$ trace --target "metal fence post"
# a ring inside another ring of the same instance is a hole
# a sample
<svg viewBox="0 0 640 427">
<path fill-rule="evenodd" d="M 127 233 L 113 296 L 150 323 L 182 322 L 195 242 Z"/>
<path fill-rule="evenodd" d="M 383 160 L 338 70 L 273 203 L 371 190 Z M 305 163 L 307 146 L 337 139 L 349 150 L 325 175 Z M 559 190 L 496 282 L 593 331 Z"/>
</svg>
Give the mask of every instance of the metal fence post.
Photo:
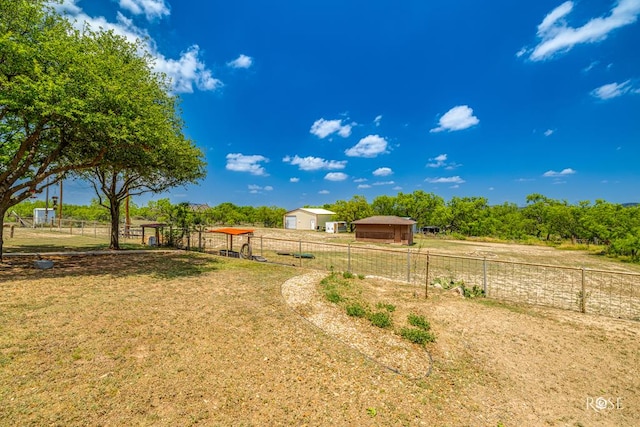
<svg viewBox="0 0 640 427">
<path fill-rule="evenodd" d="M 301 268 L 303 263 L 302 250 L 302 241 L 300 238 L 299 243 L 299 254 L 300 266 Z"/>
<path fill-rule="evenodd" d="M 410 278 L 411 280 L 410 273 L 410 256 L 411 256 L 409 247 L 408 249 L 407 247 L 407 283 L 411 283 Z"/>
<path fill-rule="evenodd" d="M 426 265 L 425 284 L 425 299 L 428 299 L 428 295 L 429 277 L 429 271 L 430 257 L 429 252 L 427 252 Z"/>
<path fill-rule="evenodd" d="M 263 253 L 263 236 L 260 236 L 260 256 L 264 256 Z"/>
<path fill-rule="evenodd" d="M 351 272 L 351 247 L 349 242 L 348 245 L 348 261 L 347 270 L 350 274 Z"/>
<path fill-rule="evenodd" d="M 586 297 L 587 299 L 586 291 L 585 270 L 584 266 L 583 268 L 582 266 L 581 273 L 581 306 L 580 308 L 582 313 L 586 313 Z"/>
<path fill-rule="evenodd" d="M 487 273 L 487 261 L 486 257 L 484 258 L 483 259 L 483 288 L 484 296 L 486 297 L 488 296 L 488 292 Z"/>
</svg>

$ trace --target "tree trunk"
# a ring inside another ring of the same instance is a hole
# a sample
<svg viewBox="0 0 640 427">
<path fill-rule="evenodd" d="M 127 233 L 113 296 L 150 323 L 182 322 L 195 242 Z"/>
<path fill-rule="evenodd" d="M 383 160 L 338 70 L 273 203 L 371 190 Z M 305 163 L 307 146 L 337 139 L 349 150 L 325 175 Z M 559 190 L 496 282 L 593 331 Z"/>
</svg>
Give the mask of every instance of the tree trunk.
<svg viewBox="0 0 640 427">
<path fill-rule="evenodd" d="M 111 231 L 110 242 L 110 249 L 116 250 L 120 250 L 119 243 L 119 224 L 120 204 L 120 200 L 114 199 L 116 200 L 110 200 Z"/>
<path fill-rule="evenodd" d="M 4 232 L 4 223 L 5 215 L 8 209 L 3 207 L 0 207 L 0 263 L 4 262 L 3 261 L 3 252 Z"/>
</svg>

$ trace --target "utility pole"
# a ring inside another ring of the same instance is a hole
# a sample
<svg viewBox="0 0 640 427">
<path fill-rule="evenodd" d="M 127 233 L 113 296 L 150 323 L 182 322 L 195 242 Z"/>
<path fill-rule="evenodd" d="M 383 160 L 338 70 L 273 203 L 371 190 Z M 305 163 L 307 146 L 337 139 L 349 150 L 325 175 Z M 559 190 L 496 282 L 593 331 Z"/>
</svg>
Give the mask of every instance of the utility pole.
<svg viewBox="0 0 640 427">
<path fill-rule="evenodd" d="M 125 207 L 125 237 L 128 238 L 130 237 L 130 232 L 131 222 L 129 206 L 130 204 L 130 195 L 128 190 L 127 193 Z"/>
<path fill-rule="evenodd" d="M 59 182 L 60 190 L 59 196 L 58 215 L 58 228 L 62 227 L 61 226 L 62 215 L 63 197 L 63 181 L 62 178 Z"/>
<path fill-rule="evenodd" d="M 48 219 L 49 199 L 49 177 L 47 177 L 46 189 L 45 194 L 45 218 L 44 225 L 46 226 L 48 223 Z"/>
</svg>

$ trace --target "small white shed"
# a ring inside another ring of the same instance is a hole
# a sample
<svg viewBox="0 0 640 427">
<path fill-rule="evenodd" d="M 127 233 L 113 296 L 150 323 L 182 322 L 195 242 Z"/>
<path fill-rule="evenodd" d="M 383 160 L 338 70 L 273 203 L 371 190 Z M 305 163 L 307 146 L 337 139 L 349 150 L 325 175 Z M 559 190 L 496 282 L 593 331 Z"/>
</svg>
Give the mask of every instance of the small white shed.
<svg viewBox="0 0 640 427">
<path fill-rule="evenodd" d="M 54 208 L 35 208 L 33 212 L 33 223 L 35 227 L 35 225 L 50 224 L 56 217 Z"/>
<path fill-rule="evenodd" d="M 335 213 L 326 209 L 318 208 L 299 208 L 288 212 L 284 214 L 284 229 L 307 230 L 323 230 L 327 222 L 331 220 L 331 218 Z"/>
<path fill-rule="evenodd" d="M 346 232 L 347 230 L 347 225 L 346 221 L 334 221 L 330 222 L 327 222 L 325 226 L 325 231 L 328 233 L 337 233 Z"/>
</svg>

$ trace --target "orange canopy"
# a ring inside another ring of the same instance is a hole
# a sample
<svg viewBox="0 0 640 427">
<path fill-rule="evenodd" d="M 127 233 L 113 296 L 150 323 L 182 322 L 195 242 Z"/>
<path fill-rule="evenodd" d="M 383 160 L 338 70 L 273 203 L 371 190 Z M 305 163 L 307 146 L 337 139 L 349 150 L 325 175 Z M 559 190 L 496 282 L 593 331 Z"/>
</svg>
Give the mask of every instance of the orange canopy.
<svg viewBox="0 0 640 427">
<path fill-rule="evenodd" d="M 213 230 L 209 230 L 209 232 L 220 233 L 221 233 L 229 235 L 237 235 L 250 234 L 254 232 L 254 230 L 250 229 L 227 228 L 221 228 L 219 229 Z"/>
</svg>

